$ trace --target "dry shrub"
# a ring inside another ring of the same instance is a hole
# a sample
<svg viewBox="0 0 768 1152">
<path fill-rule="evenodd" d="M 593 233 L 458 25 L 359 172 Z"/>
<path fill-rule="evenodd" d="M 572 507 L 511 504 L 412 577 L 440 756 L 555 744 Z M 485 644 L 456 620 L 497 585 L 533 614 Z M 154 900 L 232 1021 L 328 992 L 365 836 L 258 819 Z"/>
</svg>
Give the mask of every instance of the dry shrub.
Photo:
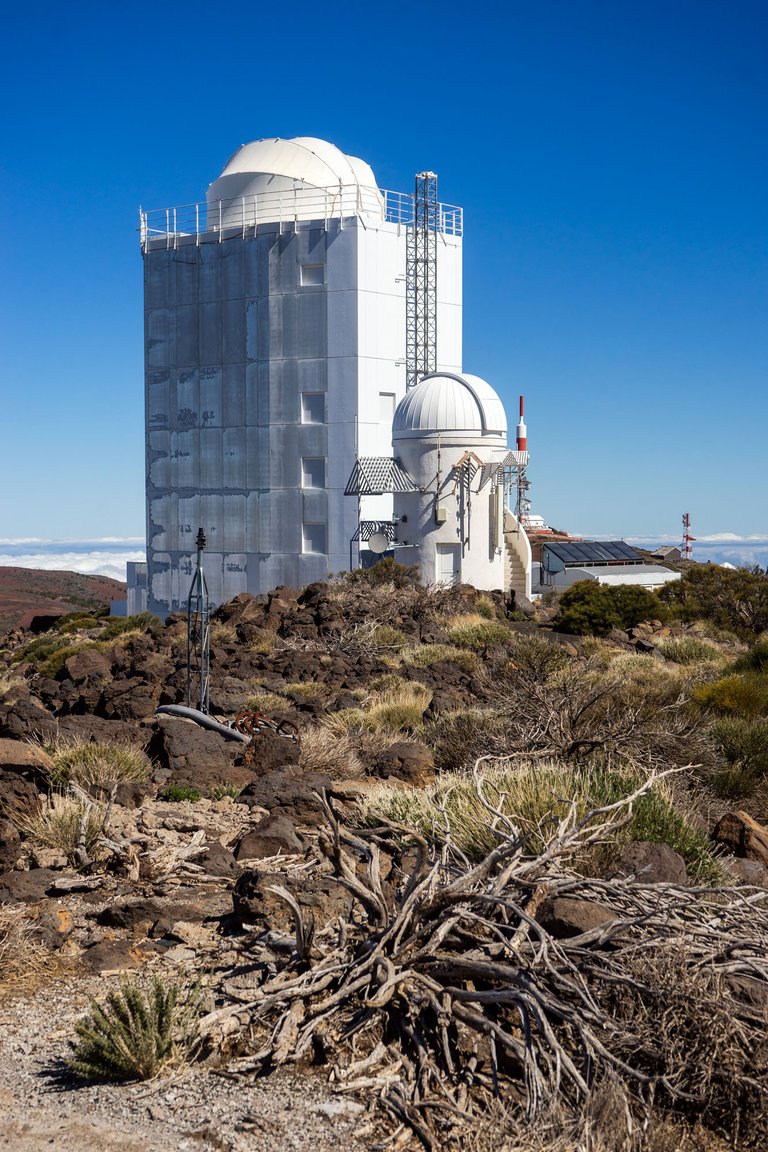
<svg viewBox="0 0 768 1152">
<path fill-rule="evenodd" d="M 246 651 L 259 655 L 269 655 L 275 651 L 278 641 L 274 631 L 266 629 L 256 629 L 244 646 Z"/>
<path fill-rule="evenodd" d="M 324 694 L 324 685 L 313 681 L 306 682 L 296 682 L 286 684 L 283 690 L 286 696 L 291 695 L 303 701 L 312 701 L 317 699 Z"/>
<path fill-rule="evenodd" d="M 244 704 L 242 709 L 252 711 L 259 711 L 268 714 L 274 712 L 284 712 L 289 707 L 289 703 L 281 696 L 275 693 L 264 691 L 255 694 L 247 699 Z"/>
<path fill-rule="evenodd" d="M 408 649 L 402 653 L 402 662 L 413 667 L 429 667 L 436 663 L 443 662 L 454 663 L 467 673 L 473 675 L 479 674 L 483 667 L 482 661 L 478 654 L 468 649 L 458 648 L 452 645 L 436 643 L 437 644 L 423 644 Z"/>
<path fill-rule="evenodd" d="M 237 634 L 235 625 L 221 621 L 212 621 L 210 628 L 210 643 L 215 646 L 231 645 L 237 643 Z"/>
<path fill-rule="evenodd" d="M 62 853 L 73 867 L 81 866 L 86 860 L 90 862 L 98 853 L 99 842 L 104 828 L 106 813 L 105 807 L 82 796 L 54 792 L 42 801 L 36 814 L 18 821 L 20 831 L 35 843 Z"/>
<path fill-rule="evenodd" d="M 301 738 L 299 765 L 303 771 L 320 773 L 334 780 L 359 779 L 365 775 L 364 767 L 357 753 L 354 741 L 346 732 L 333 732 L 326 727 L 319 726 L 303 729 Z"/>
<path fill-rule="evenodd" d="M 152 762 L 143 750 L 130 744 L 88 740 L 75 737 L 61 737 L 42 746 L 53 763 L 53 768 L 50 773 L 51 781 L 55 788 L 64 787 L 71 782 L 87 787 L 91 786 L 108 789 L 118 783 L 148 780 L 152 772 Z"/>
<path fill-rule="evenodd" d="M 576 771 L 570 763 L 558 761 L 519 761 L 484 764 L 482 771 L 483 787 L 492 804 L 512 820 L 532 852 L 538 852 L 573 805 L 579 817 L 594 807 L 612 804 L 644 784 L 646 773 L 639 769 L 612 770 L 595 761 Z M 466 773 L 443 773 L 437 781 L 423 788 L 404 791 L 383 783 L 358 802 L 365 821 L 374 824 L 382 817 L 420 833 L 432 842 L 443 843 L 449 827 L 452 842 L 472 860 L 480 860 L 496 846 L 499 837 L 478 794 L 474 777 Z M 710 853 L 707 837 L 695 829 L 675 805 L 670 785 L 661 780 L 636 801 L 626 826 L 616 832 L 615 845 L 624 845 L 633 839 L 667 843 L 682 855 L 689 869 L 700 878 L 717 884 L 722 878 L 721 869 Z M 610 855 L 602 845 L 578 861 L 580 868 L 603 870 Z"/>
<path fill-rule="evenodd" d="M 688 635 L 680 637 L 673 637 L 659 642 L 657 646 L 666 659 L 681 665 L 702 665 L 723 664 L 727 658 L 720 648 L 713 642 Z"/>
<path fill-rule="evenodd" d="M 712 964 L 691 963 L 695 942 L 682 937 L 656 949 L 638 952 L 625 966 L 626 983 L 610 997 L 615 1015 L 632 1038 L 625 1056 L 653 1076 L 659 1076 L 659 1095 L 676 1094 L 685 1100 L 685 1109 L 692 1120 L 699 1120 L 741 1148 L 765 1148 L 768 1141 L 768 1109 L 765 1102 L 768 1079 L 768 1007 L 763 986 L 755 984 L 758 1000 L 750 1004 L 750 974 L 729 976 Z"/>
<path fill-rule="evenodd" d="M 53 979 L 69 970 L 72 961 L 58 953 L 50 951 L 40 940 L 35 938 L 35 923 L 25 908 L 3 907 L 0 911 L 0 1001 L 33 992 Z"/>
<path fill-rule="evenodd" d="M 423 715 L 432 700 L 432 691 L 420 682 L 400 682 L 369 698 L 364 707 L 342 709 L 323 720 L 323 724 L 329 730 L 336 733 L 349 734 L 368 732 L 393 734 L 420 730 L 423 724 Z"/>
<path fill-rule="evenodd" d="M 459 647 L 480 650 L 500 645 L 510 645 L 514 634 L 506 624 L 496 619 L 489 619 L 481 613 L 472 612 L 453 616 L 448 620 L 446 629 L 450 642 Z"/>
</svg>

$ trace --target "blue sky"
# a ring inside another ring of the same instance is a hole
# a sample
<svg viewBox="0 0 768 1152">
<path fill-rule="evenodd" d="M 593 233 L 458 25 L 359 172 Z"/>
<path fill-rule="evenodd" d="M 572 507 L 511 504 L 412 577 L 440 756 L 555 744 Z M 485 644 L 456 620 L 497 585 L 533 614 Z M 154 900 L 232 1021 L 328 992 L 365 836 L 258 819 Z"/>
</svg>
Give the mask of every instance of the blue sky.
<svg viewBox="0 0 768 1152">
<path fill-rule="evenodd" d="M 690 511 L 695 535 L 768 538 L 763 462 L 768 410 L 768 235 L 768 3 L 761 0 L 512 0 L 506 4 L 354 5 L 203 3 L 109 4 L 75 1 L 5 14 L 0 202 L 5 228 L 0 284 L 0 374 L 5 433 L 0 458 L 0 538 L 68 541 L 143 536 L 142 272 L 137 233 L 138 209 L 200 201 L 235 147 L 262 136 L 317 135 L 370 162 L 382 187 L 409 190 L 416 170 L 437 170 L 441 199 L 465 207 L 464 368 L 488 378 L 513 412 L 519 391 L 526 395 L 534 511 L 577 534 L 679 538 L 681 512 Z"/>
</svg>

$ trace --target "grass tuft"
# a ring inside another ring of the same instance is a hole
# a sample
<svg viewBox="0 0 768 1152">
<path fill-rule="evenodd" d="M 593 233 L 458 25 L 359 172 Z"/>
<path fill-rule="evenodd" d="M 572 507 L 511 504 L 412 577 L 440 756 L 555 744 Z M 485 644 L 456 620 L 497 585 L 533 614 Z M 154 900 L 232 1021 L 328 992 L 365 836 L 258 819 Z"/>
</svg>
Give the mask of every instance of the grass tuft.
<svg viewBox="0 0 768 1152">
<path fill-rule="evenodd" d="M 129 782 L 145 782 L 151 777 L 152 763 L 143 750 L 127 744 L 62 737 L 50 743 L 43 744 L 43 748 L 54 764 L 50 774 L 53 787 L 62 788 L 72 782 L 85 787 L 94 786 L 107 789 L 118 783 Z"/>
</svg>

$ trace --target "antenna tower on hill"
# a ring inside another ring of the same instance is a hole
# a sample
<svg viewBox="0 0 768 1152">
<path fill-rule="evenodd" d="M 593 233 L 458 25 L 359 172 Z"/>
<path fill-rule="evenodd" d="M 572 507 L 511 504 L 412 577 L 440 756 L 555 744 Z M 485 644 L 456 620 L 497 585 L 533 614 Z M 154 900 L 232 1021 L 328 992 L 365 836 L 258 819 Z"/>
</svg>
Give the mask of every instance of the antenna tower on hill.
<svg viewBox="0 0 768 1152">
<path fill-rule="evenodd" d="M 690 514 L 686 511 L 682 517 L 683 531 L 681 547 L 681 559 L 688 560 L 693 560 L 693 544 L 696 538 L 691 534 L 690 527 Z"/>
</svg>

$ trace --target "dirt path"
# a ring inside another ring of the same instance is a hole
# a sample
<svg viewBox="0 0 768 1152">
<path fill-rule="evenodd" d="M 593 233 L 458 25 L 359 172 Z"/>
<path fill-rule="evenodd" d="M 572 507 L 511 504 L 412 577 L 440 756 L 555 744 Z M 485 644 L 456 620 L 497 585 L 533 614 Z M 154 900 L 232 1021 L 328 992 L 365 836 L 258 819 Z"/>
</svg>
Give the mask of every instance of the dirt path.
<svg viewBox="0 0 768 1152">
<path fill-rule="evenodd" d="M 180 1152 L 361 1152 L 372 1147 L 376 1136 L 359 1104 L 331 1094 L 322 1078 L 314 1073 L 281 1072 L 254 1083 L 226 1078 L 199 1067 L 163 1080 L 131 1085 L 80 1085 L 56 1076 L 57 1063 L 66 1055 L 74 1021 L 85 1012 L 89 995 L 105 988 L 100 981 L 72 980 L 51 985 L 37 996 L 0 1004 L 0 1148 L 20 1152 Z"/>
</svg>

